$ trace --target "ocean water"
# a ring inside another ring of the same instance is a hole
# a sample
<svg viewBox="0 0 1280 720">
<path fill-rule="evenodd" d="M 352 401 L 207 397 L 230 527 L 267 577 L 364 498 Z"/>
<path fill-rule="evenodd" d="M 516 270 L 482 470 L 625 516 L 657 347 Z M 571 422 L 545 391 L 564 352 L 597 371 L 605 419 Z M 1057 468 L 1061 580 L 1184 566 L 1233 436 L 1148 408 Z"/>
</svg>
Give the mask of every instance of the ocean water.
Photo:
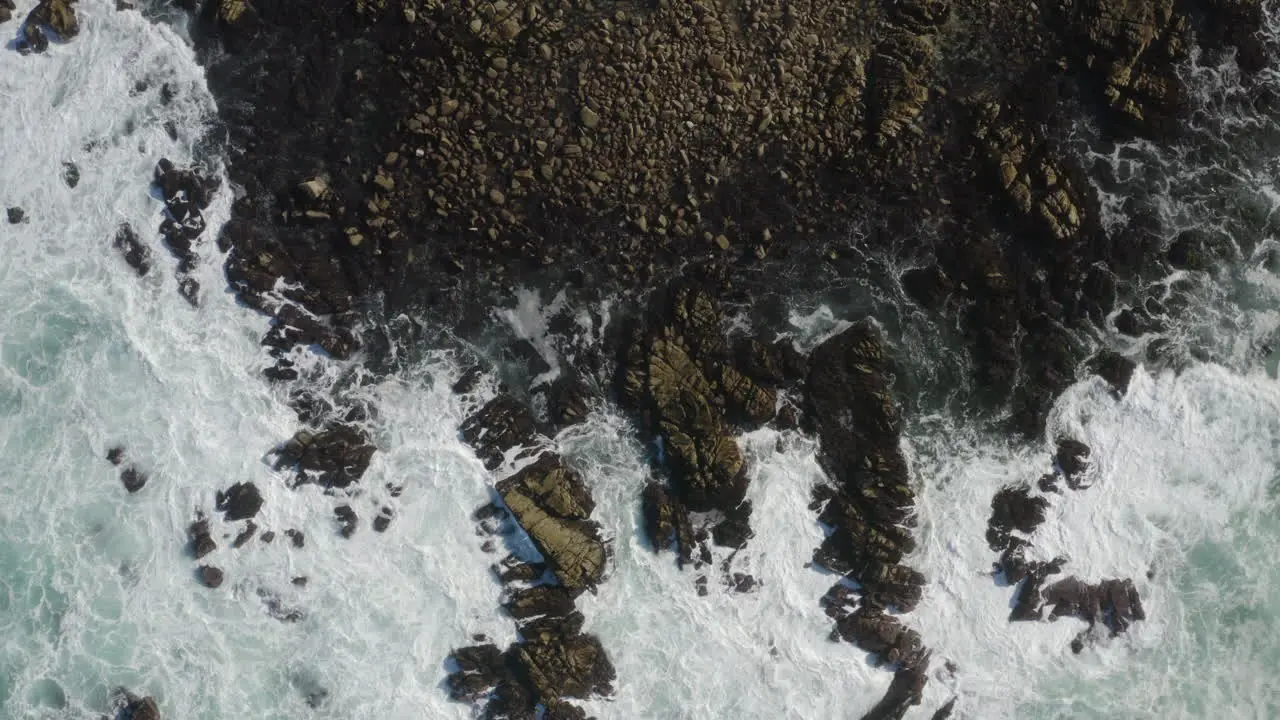
<svg viewBox="0 0 1280 720">
<path fill-rule="evenodd" d="M 213 102 L 182 34 L 101 0 L 80 0 L 81 36 L 38 57 L 0 51 L 0 206 L 22 206 L 29 221 L 0 228 L 0 672 L 0 719 L 99 718 L 117 685 L 156 696 L 168 718 L 468 718 L 470 707 L 449 702 L 442 689 L 448 652 L 480 633 L 501 644 L 514 640 L 514 624 L 498 612 L 500 594 L 470 517 L 494 481 L 455 435 L 460 420 L 494 393 L 490 382 L 464 398 L 448 391 L 460 369 L 448 352 L 432 352 L 413 370 L 352 390 L 378 409 L 369 429 L 380 449 L 355 498 L 337 499 L 312 488 L 289 490 L 263 457 L 297 428 L 282 391 L 262 380 L 264 320 L 227 294 L 212 237 L 229 212 L 230 188 L 210 207 L 198 310 L 178 297 L 172 259 L 157 240 L 162 206 L 147 187 L 156 160 L 203 161 L 220 174 Z M 1280 279 L 1271 269 L 1280 149 L 1271 120 L 1249 108 L 1228 67 L 1206 61 L 1189 71 L 1203 96 L 1194 128 L 1210 155 L 1134 146 L 1093 149 L 1099 157 L 1140 169 L 1114 193 L 1146 193 L 1183 226 L 1207 226 L 1229 232 L 1238 251 L 1211 274 L 1179 274 L 1158 285 L 1171 306 L 1167 337 L 1181 360 L 1144 363 L 1123 399 L 1094 379 L 1081 380 L 1057 400 L 1044 441 L 1016 443 L 928 405 L 909 417 L 903 443 L 920 489 L 919 549 L 911 561 L 931 579 L 921 606 L 905 618 L 934 650 L 934 673 L 915 720 L 956 696 L 956 719 L 1280 718 L 1280 691 L 1271 674 L 1280 661 L 1280 515 L 1280 393 L 1271 346 L 1280 327 Z M 654 555 L 640 536 L 639 490 L 648 479 L 643 448 L 617 409 L 602 405 L 588 422 L 552 440 L 592 485 L 614 556 L 606 583 L 578 603 L 618 667 L 617 696 L 584 703 L 598 718 L 856 718 L 878 700 L 891 678 L 851 645 L 826 640 L 831 626 L 817 602 L 834 579 L 804 566 L 822 534 L 806 504 L 820 474 L 813 442 L 793 433 L 762 429 L 740 438 L 751 464 L 756 539 L 731 564 L 762 582 L 751 594 L 730 593 L 711 570 L 706 598 L 669 555 Z M 1012 591 L 993 582 L 984 532 L 992 494 L 1005 483 L 1034 480 L 1051 468 L 1052 440 L 1063 433 L 1093 447 L 1092 487 L 1051 497 L 1049 518 L 1033 537 L 1039 556 L 1069 555 L 1068 571 L 1087 580 L 1132 576 L 1143 596 L 1149 619 L 1074 656 L 1068 646 L 1081 622 L 1007 623 Z M 212 511 L 214 492 L 240 481 L 254 481 L 265 495 L 261 530 L 301 529 L 307 543 L 229 545 L 239 528 L 212 517 L 219 549 L 204 560 L 228 574 L 217 591 L 197 584 L 184 532 L 197 510 Z M 527 294 L 503 314 L 556 367 L 541 312 L 558 301 Z M 127 220 L 153 249 L 153 271 L 138 279 L 110 245 L 117 226 Z M 146 488 L 128 496 L 104 455 L 116 443 L 150 476 Z M 842 326 L 830 308 L 793 316 L 801 345 Z M 350 501 L 364 523 L 352 539 L 339 538 L 331 508 Z M 1141 356 L 1155 338 L 1127 339 L 1102 327 L 1093 340 Z M 372 533 L 367 523 L 384 503 L 397 513 L 386 534 Z M 79 166 L 80 183 L 69 189 L 60 176 L 67 160 Z M 296 623 L 277 620 L 280 607 L 301 613 Z"/>
</svg>

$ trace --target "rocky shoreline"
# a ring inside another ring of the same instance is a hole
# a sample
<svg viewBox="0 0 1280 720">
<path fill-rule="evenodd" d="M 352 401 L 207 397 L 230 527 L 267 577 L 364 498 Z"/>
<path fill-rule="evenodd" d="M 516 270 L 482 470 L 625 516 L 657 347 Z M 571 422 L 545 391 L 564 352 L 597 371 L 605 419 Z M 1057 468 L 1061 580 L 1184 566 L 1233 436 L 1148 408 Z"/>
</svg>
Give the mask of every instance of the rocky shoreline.
<svg viewBox="0 0 1280 720">
<path fill-rule="evenodd" d="M 230 149 L 233 216 L 218 238 L 230 286 L 244 303 L 271 316 L 265 378 L 291 386 L 302 429 L 275 449 L 276 467 L 337 494 L 360 480 L 378 448 L 361 427 L 371 409 L 308 388 L 306 353 L 359 363 L 374 374 L 394 370 L 394 318 L 410 312 L 469 342 L 492 330 L 490 311 L 523 287 L 563 289 L 575 305 L 620 297 L 621 317 L 551 385 L 508 388 L 459 430 L 489 470 L 508 469 L 476 522 L 499 536 L 525 532 L 542 559 L 513 556 L 496 565 L 522 639 L 505 650 L 486 642 L 456 650 L 448 689 L 458 699 L 484 701 L 488 717 L 585 717 L 568 699 L 611 693 L 615 670 L 572 602 L 605 578 L 608 554 L 587 482 L 545 444 L 558 428 L 584 418 L 592 395 L 623 406 L 656 449 L 655 480 L 639 499 L 652 545 L 699 569 L 712 561 L 708 543 L 739 551 L 752 539 L 746 463 L 735 436 L 767 423 L 817 436 L 829 482 L 815 489 L 813 508 L 827 533 L 813 563 L 842 577 L 821 600 L 836 625 L 834 635 L 884 659 L 896 673 L 888 694 L 865 718 L 898 718 L 919 701 L 930 657 L 922 638 L 893 617 L 918 605 L 926 578 L 908 566 L 915 492 L 899 443 L 900 419 L 889 352 L 871 320 L 863 319 L 804 356 L 788 343 L 727 334 L 724 306 L 746 307 L 785 278 L 795 294 L 874 274 L 876 257 L 910 269 L 887 280 L 943 326 L 959 326 L 973 362 L 972 398 L 1024 437 L 1039 438 L 1052 401 L 1084 372 L 1098 372 L 1122 395 L 1133 369 L 1129 359 L 1091 354 L 1090 327 L 1138 330 L 1157 313 L 1133 293 L 1136 281 L 1210 253 L 1202 238 L 1169 236 L 1153 209 L 1132 201 L 1120 227 L 1106 226 L 1090 169 L 1065 140 L 1071 123 L 1087 119 L 1108 139 L 1175 143 L 1187 102 L 1177 68 L 1195 52 L 1233 52 L 1246 75 L 1265 66 L 1259 0 L 1057 0 L 1044 6 L 978 0 L 662 2 L 365 0 L 286 4 L 257 0 L 206 0 L 189 4 Z M 1018 587 L 1012 620 L 1074 615 L 1117 634 L 1145 615 L 1131 580 L 1043 582 L 1065 563 L 1025 561 L 1023 553 L 1058 481 L 1051 476 L 997 494 L 988 536 L 999 574 Z M 154 179 L 166 202 L 163 241 L 176 257 L 182 297 L 196 305 L 201 291 L 191 276 L 213 187 L 200 173 L 160 160 Z M 36 53 L 79 32 L 72 1 L 44 0 L 23 22 L 16 50 Z M 217 501 L 228 521 L 248 520 L 234 547 L 256 534 L 251 487 L 236 485 Z M 130 268 L 144 276 L 155 262 L 134 230 L 124 225 L 112 240 Z M 1071 490 L 1080 488 L 1087 452 L 1067 442 L 1058 455 L 1059 472 Z M 217 544 L 200 514 L 189 531 L 196 560 Z M 129 696 L 122 717 L 159 717 L 154 701 Z M 723 584 L 741 593 L 759 582 L 724 563 Z M 338 505 L 334 515 L 342 535 L 355 533 L 360 519 L 350 505 Z M 127 493 L 144 489 L 146 476 L 130 464 L 120 474 Z M 221 569 L 200 565 L 196 577 L 213 589 L 224 581 Z M 372 525 L 385 531 L 394 513 L 385 505 Z M 551 407 L 545 418 L 530 406 L 538 396 Z"/>
</svg>

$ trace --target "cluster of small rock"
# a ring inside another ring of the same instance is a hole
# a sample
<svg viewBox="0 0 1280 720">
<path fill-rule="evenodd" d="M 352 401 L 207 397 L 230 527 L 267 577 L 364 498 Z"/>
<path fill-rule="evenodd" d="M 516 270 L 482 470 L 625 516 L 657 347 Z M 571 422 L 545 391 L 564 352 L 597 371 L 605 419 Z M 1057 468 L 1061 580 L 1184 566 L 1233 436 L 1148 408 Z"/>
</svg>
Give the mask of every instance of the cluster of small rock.
<svg viewBox="0 0 1280 720">
<path fill-rule="evenodd" d="M 1080 653 L 1098 624 L 1104 625 L 1113 637 L 1127 630 L 1132 622 L 1145 619 L 1145 613 L 1138 592 L 1131 579 L 1106 579 L 1092 585 L 1071 575 L 1046 587 L 1044 583 L 1050 576 L 1060 574 L 1069 560 L 1062 556 L 1049 561 L 1028 560 L 1025 553 L 1033 544 L 1027 539 L 1045 519 L 1045 511 L 1051 504 L 1046 496 L 1033 494 L 1029 483 L 1001 488 L 992 501 L 992 512 L 986 535 L 989 547 L 1002 554 L 994 566 L 994 573 L 1009 584 L 1018 586 L 1009 620 L 1014 621 L 1037 621 L 1045 619 L 1044 608 L 1051 608 L 1048 620 L 1073 615 L 1089 624 L 1071 643 L 1072 652 Z M 1076 440 L 1064 439 L 1059 441 L 1055 460 L 1056 472 L 1043 476 L 1036 485 L 1044 493 L 1060 493 L 1059 478 L 1072 490 L 1086 490 L 1090 451 L 1087 445 Z"/>
<path fill-rule="evenodd" d="M 658 470 L 669 478 L 669 486 L 653 482 L 643 493 L 646 530 L 656 550 L 676 549 L 681 565 L 692 562 L 696 569 L 712 561 L 707 536 L 717 545 L 739 551 L 753 535 L 750 525 L 751 503 L 746 497 L 748 482 L 746 462 L 735 438 L 738 433 L 776 419 L 779 406 L 778 392 L 804 363 L 787 342 L 766 345 L 748 337 L 730 343 L 721 309 L 711 289 L 692 281 L 676 283 L 655 295 L 645 316 L 634 319 L 620 372 L 619 395 L 624 405 L 637 416 L 641 431 L 656 444 Z M 755 582 L 747 576 L 736 576 L 725 567 L 725 581 L 733 587 L 748 590 Z M 794 409 L 784 406 L 783 424 L 795 422 Z M 705 592 L 706 577 L 699 577 L 699 587 Z M 689 513 L 697 514 L 697 528 Z"/>
<path fill-rule="evenodd" d="M 161 159 L 155 170 L 154 186 L 161 192 L 166 208 L 166 215 L 160 227 L 161 234 L 166 244 L 179 261 L 177 270 L 180 294 L 194 307 L 199 303 L 199 283 L 191 274 L 199 264 L 199 256 L 192 247 L 201 242 L 206 223 L 202 211 L 207 209 L 218 186 L 217 180 L 203 177 L 191 169 L 179 169 L 166 159 Z M 127 261 L 132 248 L 126 245 L 123 249 Z"/>
<path fill-rule="evenodd" d="M 448 681 L 452 698 L 482 703 L 486 718 L 556 718 L 565 720 L 585 718 L 585 713 L 566 699 L 611 694 L 615 671 L 597 637 L 582 633 L 583 615 L 574 608 L 574 600 L 584 591 L 593 590 L 603 578 L 609 552 L 597 522 L 590 519 L 595 503 L 582 477 L 555 452 L 536 449 L 546 439 L 538 437 L 538 424 L 526 407 L 508 395 L 499 395 L 466 420 L 460 433 L 490 471 L 499 468 L 512 453 L 538 456 L 494 486 L 501 503 L 486 505 L 474 514 L 482 534 L 510 534 L 518 523 L 542 555 L 540 563 L 511 555 L 493 567 L 496 575 L 508 587 L 504 608 L 517 622 L 522 639 L 504 651 L 490 643 L 456 649 L 451 657 L 457 668 Z M 497 550 L 491 540 L 486 540 L 485 550 Z M 538 704 L 546 710 L 538 716 Z"/>
</svg>

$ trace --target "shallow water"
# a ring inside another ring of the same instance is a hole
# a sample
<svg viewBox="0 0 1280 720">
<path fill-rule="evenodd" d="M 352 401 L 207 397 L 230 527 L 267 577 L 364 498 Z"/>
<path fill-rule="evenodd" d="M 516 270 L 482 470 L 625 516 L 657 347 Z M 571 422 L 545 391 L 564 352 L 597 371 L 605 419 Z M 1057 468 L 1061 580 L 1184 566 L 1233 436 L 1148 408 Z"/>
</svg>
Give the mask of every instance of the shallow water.
<svg viewBox="0 0 1280 720">
<path fill-rule="evenodd" d="M 0 52 L 0 205 L 24 207 L 27 223 L 0 226 L 0 447 L 6 469 L 0 488 L 0 718 L 85 718 L 106 710 L 111 689 L 123 685 L 157 696 L 167 717 L 216 720 L 228 718 L 470 717 L 441 690 L 448 651 L 481 633 L 499 644 L 514 640 L 514 624 L 497 612 L 500 594 L 470 517 L 494 481 L 456 437 L 457 423 L 493 392 L 487 385 L 468 398 L 448 392 L 459 369 L 447 352 L 433 352 L 414 370 L 352 391 L 378 408 L 370 429 L 380 448 L 356 498 L 334 498 L 313 487 L 289 490 L 263 457 L 297 428 L 281 392 L 262 380 L 264 318 L 234 303 L 211 239 L 228 212 L 232 192 L 223 190 L 209 210 L 199 310 L 177 296 L 174 260 L 157 239 L 162 207 L 147 186 L 159 157 L 190 163 L 205 143 L 215 108 L 181 35 L 103 0 L 81 0 L 82 36 L 39 57 Z M 1280 481 L 1280 390 L 1266 345 L 1275 341 L 1280 283 L 1266 265 L 1273 194 L 1260 189 L 1277 165 L 1264 158 L 1233 160 L 1243 191 L 1225 213 L 1208 214 L 1172 155 L 1162 199 L 1176 216 L 1229 225 L 1247 248 L 1216 275 L 1196 277 L 1191 310 L 1172 318 L 1169 336 L 1214 362 L 1142 368 L 1125 398 L 1113 398 L 1098 380 L 1083 380 L 1058 399 L 1044 442 L 1014 445 L 926 407 L 909 419 L 904 445 L 920 488 L 917 566 L 931 578 L 921 607 L 904 617 L 934 650 L 934 677 L 910 718 L 925 718 L 955 694 L 959 719 L 1280 717 L 1280 696 L 1270 672 L 1280 660 L 1277 485 Z M 762 582 L 751 594 L 732 594 L 709 567 L 709 596 L 697 596 L 694 572 L 679 572 L 671 555 L 654 555 L 640 535 L 638 493 L 648 478 L 645 451 L 616 408 L 604 408 L 553 442 L 590 482 L 615 553 L 607 582 L 578 603 L 618 667 L 617 697 L 585 703 L 600 718 L 853 718 L 877 702 L 892 677 L 854 647 L 826 640 L 832 626 L 817 603 L 834 578 L 804 566 L 822 535 L 808 506 L 810 487 L 821 478 L 812 441 L 766 429 L 740 439 L 751 463 L 755 537 L 732 565 Z M 993 492 L 1009 482 L 1033 481 L 1051 468 L 1051 442 L 1060 432 L 1085 441 L 1094 449 L 1091 488 L 1053 497 L 1048 520 L 1033 537 L 1039 556 L 1070 555 L 1067 571 L 1088 580 L 1132 576 L 1143 595 L 1149 619 L 1074 656 L 1067 647 L 1082 623 L 1007 623 L 1012 589 L 993 582 L 984 532 Z M 239 526 L 212 521 L 220 548 L 204 560 L 227 571 L 227 583 L 214 592 L 195 582 L 196 563 L 184 550 L 186 526 L 220 488 L 251 480 L 264 492 L 261 530 L 303 529 L 307 546 L 295 550 L 285 539 L 230 548 Z M 153 249 L 153 271 L 139 280 L 110 245 L 117 225 L 126 220 Z M 507 317 L 556 368 L 537 297 L 526 294 Z M 126 495 L 104 454 L 119 443 L 151 479 L 137 495 Z M 848 320 L 823 310 L 793 314 L 797 343 L 808 346 Z M 331 509 L 346 501 L 357 510 L 363 526 L 350 541 L 338 536 Z M 383 535 L 367 528 L 383 504 L 397 515 Z M 82 178 L 74 190 L 61 179 L 61 162 L 76 162 Z M 1101 332 L 1102 341 L 1137 351 L 1144 344 Z M 272 605 L 302 612 L 297 623 L 271 617 Z M 1251 136 L 1251 153 L 1266 147 L 1262 131 Z M 177 91 L 169 104 L 160 98 L 165 81 Z M 394 499 L 386 484 L 406 486 Z"/>
</svg>

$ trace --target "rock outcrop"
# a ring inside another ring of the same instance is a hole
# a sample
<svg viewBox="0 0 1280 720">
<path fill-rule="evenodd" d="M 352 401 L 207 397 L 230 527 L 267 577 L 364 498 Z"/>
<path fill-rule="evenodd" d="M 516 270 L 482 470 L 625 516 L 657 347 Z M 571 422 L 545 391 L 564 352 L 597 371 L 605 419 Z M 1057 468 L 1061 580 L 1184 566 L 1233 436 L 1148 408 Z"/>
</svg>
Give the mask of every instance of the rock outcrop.
<svg viewBox="0 0 1280 720">
<path fill-rule="evenodd" d="M 242 482 L 234 484 L 224 491 L 217 491 L 216 496 L 216 509 L 224 514 L 224 519 L 229 522 L 248 519 L 257 515 L 264 502 L 261 493 L 253 482 Z"/>
<path fill-rule="evenodd" d="M 1045 621 L 1044 608 L 1051 605 L 1050 621 L 1065 616 L 1075 616 L 1089 624 L 1071 643 L 1072 652 L 1080 653 L 1097 624 L 1102 623 L 1113 636 L 1125 632 L 1133 621 L 1146 619 L 1138 592 L 1131 580 L 1110 579 L 1092 585 L 1072 576 L 1045 586 L 1050 577 L 1061 574 L 1069 561 L 1065 556 L 1046 561 L 1027 559 L 1027 552 L 1033 545 L 1032 535 L 1045 518 L 1045 511 L 1051 505 L 1047 497 L 1032 495 L 1029 483 L 1002 488 L 992 500 L 992 514 L 988 524 L 987 541 L 992 550 L 1002 553 L 997 562 L 993 563 L 993 575 L 1016 587 L 1009 621 Z M 1060 492 L 1055 481 L 1065 475 L 1067 486 L 1073 490 L 1086 489 L 1080 478 L 1086 469 L 1090 450 L 1084 443 L 1069 439 L 1059 440 L 1055 457 L 1055 473 L 1044 476 L 1038 483 L 1041 492 Z"/>
<path fill-rule="evenodd" d="M 165 243 L 179 261 L 177 271 L 180 294 L 193 306 L 198 304 L 199 284 L 191 274 L 200 261 L 195 248 L 200 244 L 206 226 L 203 211 L 207 209 L 218 186 L 217 180 L 203 177 L 196 170 L 179 168 L 167 159 L 161 159 L 155 168 L 154 185 L 160 193 L 165 203 L 166 215 L 160 226 L 160 232 Z"/>
<path fill-rule="evenodd" d="M 140 277 L 148 274 L 151 268 L 151 255 L 150 248 L 142 242 L 130 224 L 124 222 L 118 228 L 113 241 L 113 245 L 121 254 L 127 263 Z"/>
<path fill-rule="evenodd" d="M 756 427 L 775 418 L 779 389 L 799 378 L 786 372 L 803 364 L 793 349 L 783 343 L 769 345 L 750 339 L 732 345 L 725 336 L 724 319 L 715 295 L 716 284 L 685 281 L 670 285 L 653 300 L 646 316 L 632 327 L 620 370 L 619 393 L 624 404 L 636 415 L 642 430 L 657 446 L 657 466 L 670 479 L 670 492 L 652 489 L 645 492 L 647 525 L 655 549 L 676 548 L 683 562 L 692 557 L 694 533 L 688 526 L 690 512 L 705 513 L 717 544 L 740 549 L 750 537 L 747 466 L 735 436 L 742 430 Z"/>
<path fill-rule="evenodd" d="M 376 449 L 360 429 L 350 424 L 334 423 L 317 432 L 305 430 L 297 432 L 292 439 L 276 450 L 276 470 L 292 467 L 296 470 L 294 485 L 314 483 L 327 487 L 345 488 L 359 480 L 368 468 Z"/>
<path fill-rule="evenodd" d="M 574 608 L 574 599 L 586 590 L 593 590 L 603 578 L 609 554 L 598 524 L 589 518 L 596 504 L 583 478 L 556 453 L 546 451 L 494 486 L 502 505 L 488 504 L 474 513 L 480 535 L 512 533 L 516 524 L 527 534 L 542 557 L 536 560 L 511 556 L 493 567 L 496 575 L 509 587 L 503 607 L 516 620 L 522 639 L 504 651 L 489 643 L 456 649 L 451 658 L 457 669 L 447 678 L 452 698 L 483 704 L 483 718 L 534 718 L 537 705 L 544 707 L 548 717 L 585 718 L 585 714 L 566 700 L 612 694 L 615 671 L 597 637 L 582 633 L 583 615 Z M 496 469 L 520 448 L 536 451 L 536 446 L 545 443 L 529 410 L 512 397 L 500 394 L 464 422 L 461 434 L 490 469 Z M 485 550 L 496 550 L 489 539 L 485 541 Z"/>
<path fill-rule="evenodd" d="M 919 703 L 930 656 L 917 633 L 883 611 L 890 606 L 906 612 L 915 608 L 921 599 L 925 576 L 900 562 L 915 546 L 907 525 L 912 520 L 915 496 L 899 444 L 901 421 L 890 383 L 890 365 L 878 328 L 864 319 L 823 343 L 811 353 L 805 389 L 806 406 L 821 447 L 821 461 L 831 484 L 815 487 L 813 506 L 829 533 L 814 554 L 814 563 L 855 581 L 855 591 L 842 579 L 822 599 L 829 616 L 836 620 L 835 636 L 900 667 L 886 696 L 865 718 L 901 718 L 909 707 Z"/>
</svg>

